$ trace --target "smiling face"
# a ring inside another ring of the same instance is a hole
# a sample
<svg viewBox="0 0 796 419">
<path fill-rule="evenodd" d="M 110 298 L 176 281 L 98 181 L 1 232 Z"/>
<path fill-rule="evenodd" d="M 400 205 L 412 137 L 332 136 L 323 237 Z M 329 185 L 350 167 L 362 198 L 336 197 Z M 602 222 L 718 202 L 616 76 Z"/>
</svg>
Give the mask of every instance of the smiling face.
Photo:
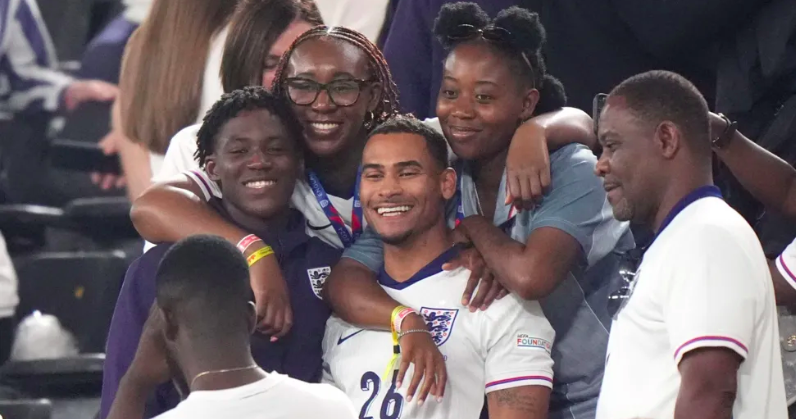
<svg viewBox="0 0 796 419">
<path fill-rule="evenodd" d="M 357 102 L 350 106 L 339 106 L 332 101 L 326 91 L 320 91 L 315 101 L 311 105 L 301 106 L 293 104 L 293 109 L 304 128 L 307 148 L 314 156 L 321 158 L 338 156 L 353 149 L 365 139 L 365 119 L 367 114 L 375 109 L 379 99 L 380 85 L 376 82 L 363 83 Z M 371 80 L 373 76 L 369 68 L 369 59 L 367 53 L 353 44 L 336 38 L 322 37 L 306 40 L 296 47 L 290 56 L 286 74 L 286 79 L 300 79 L 325 84 L 338 80 L 345 81 Z"/>
<path fill-rule="evenodd" d="M 445 61 L 443 79 L 438 98 L 437 111 L 444 134 L 457 156 L 469 160 L 476 160 L 493 156 L 507 149 L 511 139 L 521 120 L 531 116 L 538 100 L 538 90 L 523 87 L 523 82 L 513 74 L 506 53 L 498 50 L 485 41 L 474 41 L 458 45 L 454 48 Z"/>
<path fill-rule="evenodd" d="M 418 237 L 440 223 L 444 224 L 445 201 L 455 195 L 456 185 L 456 174 L 451 168 L 441 168 L 428 151 L 426 141 L 422 136 L 412 133 L 375 134 L 368 142 L 363 153 L 363 169 L 360 190 L 360 194 L 366 219 L 386 244 L 399 245 L 414 237 Z"/>
<path fill-rule="evenodd" d="M 301 170 L 301 161 L 296 143 L 297 139 L 291 138 L 282 121 L 266 110 L 258 109 L 241 112 L 235 117 L 224 124 L 217 134 L 212 154 L 207 158 L 206 170 L 212 179 L 220 182 L 223 192 L 223 200 L 226 208 L 235 216 L 268 219 L 286 210 L 298 176 Z"/>
<path fill-rule="evenodd" d="M 641 123 L 627 107 L 624 98 L 612 96 L 607 99 L 606 105 L 600 116 L 598 138 L 603 147 L 603 151 L 596 165 L 596 174 L 604 179 L 604 185 L 609 203 L 612 205 L 614 217 L 618 220 L 649 224 L 650 220 L 654 219 L 656 204 L 653 199 L 659 187 L 662 172 L 660 168 L 661 154 L 656 150 L 654 141 L 655 129 Z"/>
</svg>

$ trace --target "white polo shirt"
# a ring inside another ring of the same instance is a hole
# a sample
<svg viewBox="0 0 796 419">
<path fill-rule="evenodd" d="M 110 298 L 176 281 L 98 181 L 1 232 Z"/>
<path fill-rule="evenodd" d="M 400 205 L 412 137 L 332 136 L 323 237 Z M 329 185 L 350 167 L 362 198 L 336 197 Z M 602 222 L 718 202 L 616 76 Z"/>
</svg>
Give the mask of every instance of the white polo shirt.
<svg viewBox="0 0 796 419">
<path fill-rule="evenodd" d="M 737 396 L 733 408 L 733 419 L 788 419 L 780 354 L 776 309 L 773 288 L 767 262 L 758 239 L 744 219 L 723 201 L 715 187 L 703 187 L 693 192 L 675 207 L 641 263 L 631 296 L 614 320 L 609 341 L 605 372 L 597 412 L 597 419 L 673 418 L 681 380 L 678 365 L 685 354 L 698 348 L 721 347 L 734 351 L 744 359 L 739 368 Z"/>
<path fill-rule="evenodd" d="M 796 288 L 796 240 L 793 241 L 776 259 L 775 263 L 781 275 L 792 287 Z"/>
</svg>

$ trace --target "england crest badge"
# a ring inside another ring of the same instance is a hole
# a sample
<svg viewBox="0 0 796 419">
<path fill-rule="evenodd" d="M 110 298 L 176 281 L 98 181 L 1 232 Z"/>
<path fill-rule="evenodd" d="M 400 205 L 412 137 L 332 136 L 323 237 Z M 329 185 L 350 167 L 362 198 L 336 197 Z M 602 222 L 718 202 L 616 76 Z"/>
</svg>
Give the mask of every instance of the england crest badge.
<svg viewBox="0 0 796 419">
<path fill-rule="evenodd" d="M 331 268 L 327 266 L 327 267 L 312 268 L 307 270 L 308 278 L 312 289 L 316 296 L 321 300 L 321 291 L 326 280 L 331 272 Z"/>
<path fill-rule="evenodd" d="M 452 332 L 455 320 L 459 310 L 455 309 L 433 308 L 421 307 L 421 312 L 430 331 L 433 339 L 437 346 L 443 345 L 449 338 Z"/>
</svg>

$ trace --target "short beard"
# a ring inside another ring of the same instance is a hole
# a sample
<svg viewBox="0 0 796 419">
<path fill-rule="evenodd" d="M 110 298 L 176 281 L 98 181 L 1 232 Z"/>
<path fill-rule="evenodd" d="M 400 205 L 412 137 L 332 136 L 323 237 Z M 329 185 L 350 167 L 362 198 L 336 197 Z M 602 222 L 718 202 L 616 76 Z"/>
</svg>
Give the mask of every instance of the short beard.
<svg viewBox="0 0 796 419">
<path fill-rule="evenodd" d="M 616 205 L 612 206 L 612 210 L 614 218 L 622 222 L 626 221 L 630 221 L 634 219 L 635 215 L 635 208 L 626 200 L 628 199 L 623 198 Z"/>
<path fill-rule="evenodd" d="M 400 246 L 406 243 L 411 236 L 415 233 L 411 230 L 409 230 L 397 236 L 384 236 L 377 232 L 376 232 L 381 241 L 385 244 L 393 246 Z"/>
</svg>

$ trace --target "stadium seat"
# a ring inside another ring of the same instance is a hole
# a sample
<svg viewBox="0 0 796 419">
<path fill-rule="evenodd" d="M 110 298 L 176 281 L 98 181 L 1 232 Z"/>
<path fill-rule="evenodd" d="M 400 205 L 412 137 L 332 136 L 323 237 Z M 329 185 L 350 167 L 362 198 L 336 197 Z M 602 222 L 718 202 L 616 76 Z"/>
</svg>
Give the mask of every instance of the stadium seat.
<svg viewBox="0 0 796 419">
<path fill-rule="evenodd" d="M 58 208 L 35 205 L 0 205 L 0 228 L 6 240 L 10 254 L 12 254 L 40 249 L 45 245 L 45 232 L 48 227 L 62 225 L 64 218 L 64 211 Z"/>
<path fill-rule="evenodd" d="M 133 226 L 129 216 L 130 210 L 130 204 L 125 196 L 119 197 L 102 197 L 74 199 L 64 209 L 64 215 L 70 227 L 81 233 L 99 242 L 107 242 L 139 237 Z"/>
<path fill-rule="evenodd" d="M 0 417 L 12 419 L 50 419 L 52 416 L 52 403 L 46 399 L 40 399 L 36 400 L 0 400 Z"/>
<path fill-rule="evenodd" d="M 20 303 L 16 313 L 20 320 L 36 311 L 56 316 L 64 327 L 74 335 L 81 353 L 104 353 L 104 347 L 111 318 L 128 262 L 123 251 L 108 252 L 78 252 L 44 253 L 23 258 L 19 258 L 15 261 L 19 280 L 19 289 Z"/>
</svg>

